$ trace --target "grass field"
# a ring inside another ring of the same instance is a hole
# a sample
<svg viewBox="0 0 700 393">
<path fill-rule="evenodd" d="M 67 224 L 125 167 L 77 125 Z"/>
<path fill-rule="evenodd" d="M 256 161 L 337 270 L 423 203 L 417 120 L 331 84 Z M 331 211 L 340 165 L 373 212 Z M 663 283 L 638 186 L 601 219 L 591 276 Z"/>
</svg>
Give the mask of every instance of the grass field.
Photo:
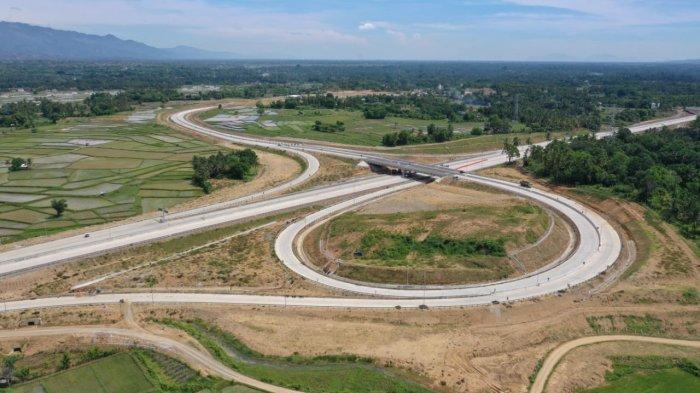
<svg viewBox="0 0 700 393">
<path fill-rule="evenodd" d="M 146 376 L 133 357 L 126 353 L 121 353 L 65 371 L 57 373 L 7 390 L 13 393 L 32 393 L 41 388 L 48 393 L 114 393 L 153 392 L 157 391 L 154 385 Z"/>
<path fill-rule="evenodd" d="M 469 136 L 451 141 L 440 143 L 404 146 L 389 150 L 393 153 L 410 155 L 415 154 L 455 154 L 470 153 L 502 149 L 503 145 L 503 140 L 507 138 L 511 139 L 516 136 L 519 138 L 521 143 L 524 143 L 529 136 L 533 144 L 546 141 L 546 133 L 513 133 L 511 134 L 502 134 L 475 136 Z M 552 133 L 551 138 L 553 139 L 565 137 L 565 133 Z"/>
<path fill-rule="evenodd" d="M 300 110 L 283 109 L 269 111 L 254 122 L 242 125 L 247 133 L 269 137 L 281 137 L 305 139 L 369 147 L 379 147 L 384 134 L 405 129 L 425 130 L 431 122 L 443 128 L 448 124 L 446 120 L 426 120 L 391 117 L 381 120 L 365 119 L 360 111 L 321 109 L 304 109 Z M 470 131 L 476 126 L 483 127 L 483 123 L 460 122 L 454 123 L 455 138 L 449 142 L 410 145 L 392 148 L 382 148 L 383 151 L 399 154 L 459 154 L 502 149 L 503 139 L 518 136 L 523 144 L 529 136 L 533 143 L 545 141 L 546 137 L 545 133 L 522 133 L 474 136 L 470 135 Z M 330 133 L 321 132 L 312 130 L 312 126 L 317 119 L 327 124 L 342 121 L 345 125 L 345 131 Z M 214 109 L 200 115 L 200 119 L 207 119 L 220 114 L 227 115 L 237 114 L 236 110 Z M 524 130 L 524 124 L 514 122 L 513 131 Z M 551 138 L 562 138 L 565 133 L 552 133 Z"/>
<path fill-rule="evenodd" d="M 516 272 L 507 256 L 507 252 L 519 249 L 538 240 L 548 228 L 549 218 L 545 211 L 538 206 L 522 202 L 511 201 L 502 206 L 489 206 L 485 204 L 425 211 L 384 213 L 376 212 L 354 212 L 344 214 L 326 223 L 305 244 L 306 249 L 319 248 L 319 239 L 323 242 L 324 253 L 342 261 L 334 274 L 362 281 L 403 284 L 407 283 L 449 284 L 487 281 L 506 278 Z M 417 194 L 413 200 L 423 200 Z M 435 199 L 441 197 L 436 191 Z"/>
<path fill-rule="evenodd" d="M 248 124 L 245 129 L 247 133 L 270 137 L 289 137 L 363 146 L 380 146 L 383 135 L 387 133 L 409 129 L 424 130 L 431 123 L 444 127 L 448 126 L 446 120 L 427 120 L 390 117 L 380 120 L 365 119 L 360 111 L 337 110 L 327 109 L 307 109 L 297 110 L 283 109 L 269 111 L 265 114 L 255 123 Z M 312 130 L 312 126 L 316 120 L 326 123 L 334 123 L 339 120 L 345 124 L 345 131 L 330 133 L 316 131 Z M 456 134 L 468 134 L 477 123 L 454 123 Z M 276 126 L 265 126 L 272 123 Z M 207 113 L 211 115 L 215 113 Z"/>
<path fill-rule="evenodd" d="M 688 393 L 700 391 L 700 371 L 695 363 L 687 359 L 679 359 L 656 356 L 650 356 L 638 357 L 627 356 L 613 358 L 613 370 L 606 373 L 606 384 L 596 388 L 584 391 L 588 393 Z"/>
<path fill-rule="evenodd" d="M 53 125 L 40 127 L 36 133 L 26 130 L 13 130 L 0 135 L 0 240 L 5 242 L 123 218 L 162 208 L 166 208 L 202 194 L 201 190 L 189 182 L 192 172 L 190 161 L 193 155 L 206 155 L 216 151 L 217 147 L 150 122 L 136 124 L 125 122 L 121 116 L 72 119 Z M 33 162 L 30 169 L 10 172 L 4 163 L 13 157 L 31 158 Z M 66 199 L 68 207 L 62 218 L 55 218 L 49 202 L 53 199 Z"/>
<path fill-rule="evenodd" d="M 626 377 L 600 387 L 584 391 L 587 393 L 694 393 L 700 391 L 700 378 L 691 375 L 678 369 L 670 369 L 648 374 L 640 373 Z"/>
</svg>

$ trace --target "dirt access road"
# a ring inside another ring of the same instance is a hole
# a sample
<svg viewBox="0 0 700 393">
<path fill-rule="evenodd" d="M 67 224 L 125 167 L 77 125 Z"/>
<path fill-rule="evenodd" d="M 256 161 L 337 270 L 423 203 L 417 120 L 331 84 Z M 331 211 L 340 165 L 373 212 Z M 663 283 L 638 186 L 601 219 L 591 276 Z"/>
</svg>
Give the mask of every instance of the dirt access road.
<svg viewBox="0 0 700 393">
<path fill-rule="evenodd" d="M 565 343 L 556 348 L 547 356 L 540 369 L 533 384 L 530 389 L 530 393 L 540 393 L 544 392 L 548 378 L 562 358 L 570 351 L 578 347 L 588 345 L 599 343 L 615 341 L 632 341 L 679 346 L 690 347 L 700 349 L 700 341 L 694 341 L 652 337 L 621 335 L 604 335 L 602 336 L 595 336 L 579 338 Z"/>
</svg>

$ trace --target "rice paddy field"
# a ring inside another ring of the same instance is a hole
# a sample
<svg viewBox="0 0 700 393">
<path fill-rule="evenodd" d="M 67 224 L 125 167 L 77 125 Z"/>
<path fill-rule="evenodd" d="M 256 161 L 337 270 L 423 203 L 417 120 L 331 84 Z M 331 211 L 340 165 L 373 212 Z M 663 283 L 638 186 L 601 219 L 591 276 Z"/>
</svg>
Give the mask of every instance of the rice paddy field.
<svg viewBox="0 0 700 393">
<path fill-rule="evenodd" d="M 35 133 L 29 130 L 5 130 L 0 135 L 0 241 L 5 242 L 116 220 L 171 206 L 201 195 L 203 191 L 189 182 L 192 174 L 191 161 L 193 155 L 207 155 L 216 152 L 218 147 L 156 124 L 152 119 L 122 115 L 94 118 L 71 119 L 54 125 L 40 127 Z M 29 169 L 10 172 L 8 162 L 12 157 L 31 158 L 32 164 Z M 65 199 L 68 206 L 62 217 L 54 217 L 51 199 Z"/>
<path fill-rule="evenodd" d="M 56 372 L 19 384 L 7 389 L 0 389 L 0 392 L 15 393 L 34 393 L 38 392 L 57 393 L 69 392 L 74 393 L 107 393 L 188 392 L 211 393 L 255 393 L 260 391 L 248 387 L 217 378 L 203 376 L 182 362 L 163 354 L 149 350 L 133 349 L 127 352 L 122 352 L 72 367 L 66 370 Z M 52 359 L 37 353 L 35 361 L 46 359 L 50 364 Z"/>
<path fill-rule="evenodd" d="M 22 393 L 41 392 L 76 392 L 105 393 L 154 392 L 158 391 L 153 383 L 149 380 L 133 358 L 128 353 L 122 353 L 60 373 L 57 373 L 30 383 L 24 384 L 8 390 L 10 392 Z"/>
<path fill-rule="evenodd" d="M 389 117 L 381 120 L 365 119 L 361 111 L 356 111 L 325 109 L 276 109 L 269 110 L 255 121 L 246 122 L 243 126 L 246 133 L 270 137 L 289 137 L 363 146 L 380 146 L 383 135 L 392 132 L 408 129 L 424 130 L 431 122 L 442 127 L 447 127 L 447 120 L 429 120 Z M 345 124 L 345 131 L 330 133 L 315 131 L 311 128 L 316 120 L 326 123 L 334 123 L 339 120 Z M 207 117 L 201 116 L 205 120 L 216 115 L 223 116 L 244 116 L 239 108 L 206 112 Z M 467 135 L 474 126 L 482 124 L 461 122 L 454 124 L 456 138 L 461 134 Z"/>
</svg>

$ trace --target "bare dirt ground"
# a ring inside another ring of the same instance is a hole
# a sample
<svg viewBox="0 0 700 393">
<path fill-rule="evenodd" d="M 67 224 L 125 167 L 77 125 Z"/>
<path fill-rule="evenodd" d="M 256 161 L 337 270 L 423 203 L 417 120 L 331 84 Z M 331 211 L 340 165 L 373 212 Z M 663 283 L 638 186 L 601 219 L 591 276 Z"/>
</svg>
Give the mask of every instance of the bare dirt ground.
<svg viewBox="0 0 700 393">
<path fill-rule="evenodd" d="M 645 315 L 645 307 L 618 309 L 599 306 L 572 307 L 572 298 L 543 299 L 547 306 L 536 302 L 521 303 L 511 307 L 497 306 L 492 307 L 430 311 L 402 310 L 349 310 L 287 309 L 263 307 L 222 308 L 216 307 L 181 308 L 152 310 L 145 306 L 141 316 L 168 316 L 178 318 L 204 318 L 233 333 L 249 346 L 264 353 L 285 356 L 297 352 L 303 355 L 350 353 L 377 358 L 383 364 L 392 364 L 426 376 L 434 382 L 434 387 L 450 391 L 525 391 L 528 385 L 527 378 L 532 371 L 536 361 L 560 342 L 591 333 L 585 317 L 591 313 L 623 312 L 630 315 Z M 697 325 L 697 314 L 694 318 L 686 315 L 685 309 L 675 306 L 656 314 L 668 328 L 666 333 L 685 337 L 689 335 L 684 326 L 689 320 Z"/>
<path fill-rule="evenodd" d="M 551 393 L 558 392 L 573 392 L 601 385 L 605 382 L 605 373 L 612 369 L 612 362 L 610 358 L 614 356 L 647 356 L 651 354 L 660 356 L 692 359 L 700 362 L 700 342 L 697 348 L 666 345 L 654 343 L 627 341 L 616 341 L 612 342 L 585 345 L 574 349 L 565 354 L 563 358 L 556 366 L 546 383 L 546 391 Z"/>
<path fill-rule="evenodd" d="M 464 392 L 494 391 L 525 392 L 529 385 L 528 377 L 532 372 L 537 361 L 562 342 L 587 335 L 608 334 L 630 334 L 642 330 L 645 334 L 697 340 L 700 336 L 700 306 L 696 302 L 684 300 L 683 290 L 691 286 L 697 287 L 698 277 L 696 264 L 691 263 L 689 272 L 681 275 L 663 267 L 662 261 L 674 243 L 643 220 L 643 208 L 625 201 L 592 201 L 611 218 L 625 235 L 635 240 L 638 249 L 635 273 L 623 276 L 620 282 L 599 294 L 590 294 L 593 284 L 575 288 L 562 295 L 527 301 L 483 307 L 436 310 L 363 310 L 209 306 L 171 307 L 141 305 L 134 308 L 135 319 L 142 321 L 150 317 L 190 318 L 199 317 L 213 322 L 232 333 L 256 350 L 274 355 L 289 355 L 295 352 L 306 355 L 349 353 L 374 357 L 381 363 L 389 363 L 412 370 L 429 378 L 437 391 Z M 94 308 L 73 308 L 57 312 L 55 319 L 41 311 L 44 325 L 63 324 Z M 15 327 L 20 321 L 16 314 L 10 325 Z M 666 247 L 652 248 L 652 244 L 662 244 Z M 647 288 L 654 278 L 652 292 Z"/>
<path fill-rule="evenodd" d="M 359 167 L 355 161 L 319 154 L 314 154 L 320 163 L 320 167 L 316 175 L 301 185 L 291 190 L 293 192 L 315 187 L 326 185 L 347 179 L 363 176 L 370 175 L 371 171 L 367 168 Z"/>
<path fill-rule="evenodd" d="M 207 291 L 221 293 L 254 293 L 258 294 L 275 293 L 284 293 L 292 295 L 311 295 L 328 294 L 324 290 L 294 276 L 284 268 L 274 253 L 274 240 L 279 232 L 286 226 L 288 221 L 296 219 L 309 212 L 304 211 L 273 221 L 270 225 L 239 237 L 232 238 L 222 243 L 213 245 L 201 250 L 183 255 L 163 263 L 136 270 L 105 281 L 99 284 L 103 290 L 114 291 Z"/>
<path fill-rule="evenodd" d="M 123 317 L 119 307 L 104 305 L 105 306 L 83 307 L 79 308 L 73 307 L 52 308 L 33 310 L 16 311 L 0 313 L 0 328 L 5 329 L 12 329 L 26 326 L 28 321 L 38 319 L 38 324 L 47 324 L 56 326 L 75 325 L 110 324 L 118 322 Z"/>
<path fill-rule="evenodd" d="M 361 214 L 379 214 L 406 213 L 478 206 L 479 207 L 489 208 L 512 205 L 516 203 L 522 203 L 523 199 L 512 195 L 501 193 L 493 193 L 473 188 L 459 187 L 454 187 L 449 183 L 435 183 L 394 194 L 375 203 L 367 205 L 357 211 Z"/>
<path fill-rule="evenodd" d="M 322 206 L 312 206 L 296 211 L 239 223 L 157 243 L 124 249 L 111 253 L 86 259 L 29 271 L 3 278 L 0 282 L 0 301 L 71 293 L 72 286 L 117 272 L 122 274 L 80 289 L 77 293 L 89 293 L 98 289 L 102 291 L 192 291 L 261 293 L 286 293 L 292 295 L 329 295 L 328 291 L 295 276 L 285 269 L 274 254 L 273 244 L 278 232 L 291 220 L 297 219 Z M 239 236 L 235 235 L 249 230 L 253 231 Z M 218 242 L 203 248 L 199 248 L 212 242 Z"/>
</svg>

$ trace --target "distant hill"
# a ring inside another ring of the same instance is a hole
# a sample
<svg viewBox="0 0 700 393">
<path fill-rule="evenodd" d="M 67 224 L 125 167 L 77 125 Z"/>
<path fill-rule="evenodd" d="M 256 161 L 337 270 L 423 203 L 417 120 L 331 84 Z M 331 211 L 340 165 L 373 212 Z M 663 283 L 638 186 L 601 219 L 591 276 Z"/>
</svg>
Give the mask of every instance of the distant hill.
<svg viewBox="0 0 700 393">
<path fill-rule="evenodd" d="M 235 54 L 209 51 L 191 47 L 183 46 L 172 48 L 157 48 L 132 40 L 123 40 L 111 34 L 102 36 L 48 28 L 21 23 L 5 22 L 0 22 L 0 60 L 7 60 L 49 59 L 58 60 L 139 60 L 230 59 L 239 58 Z"/>
</svg>

